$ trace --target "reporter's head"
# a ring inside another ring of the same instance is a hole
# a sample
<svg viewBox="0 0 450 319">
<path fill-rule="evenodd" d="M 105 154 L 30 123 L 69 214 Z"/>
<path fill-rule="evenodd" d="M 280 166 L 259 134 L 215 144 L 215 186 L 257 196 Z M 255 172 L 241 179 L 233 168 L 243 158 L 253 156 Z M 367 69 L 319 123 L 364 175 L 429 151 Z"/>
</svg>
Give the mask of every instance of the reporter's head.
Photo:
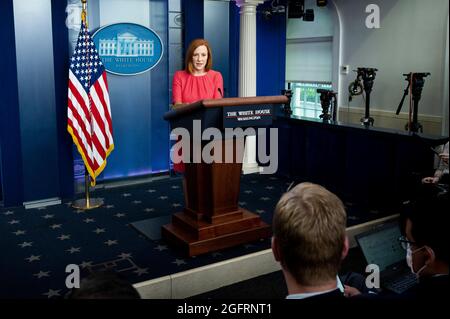
<svg viewBox="0 0 450 319">
<path fill-rule="evenodd" d="M 310 183 L 302 183 L 283 195 L 276 206 L 273 221 L 273 231 L 274 235 L 272 245 L 275 259 L 280 262 L 284 270 L 289 272 L 298 284 L 305 286 L 313 286 L 335 279 L 341 264 L 348 251 L 348 241 L 346 235 L 346 214 L 343 203 L 338 197 L 321 186 Z"/>
</svg>

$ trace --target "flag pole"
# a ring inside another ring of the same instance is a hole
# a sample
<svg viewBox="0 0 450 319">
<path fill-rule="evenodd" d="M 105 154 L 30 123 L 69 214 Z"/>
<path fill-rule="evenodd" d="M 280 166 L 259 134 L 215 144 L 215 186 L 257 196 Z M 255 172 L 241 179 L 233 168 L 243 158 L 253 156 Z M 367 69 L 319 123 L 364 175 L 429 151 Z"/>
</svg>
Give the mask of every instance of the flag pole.
<svg viewBox="0 0 450 319">
<path fill-rule="evenodd" d="M 90 178 L 86 165 L 85 167 L 85 199 L 80 199 L 76 200 L 72 203 L 72 207 L 77 209 L 86 210 L 97 208 L 103 205 L 103 200 L 99 198 L 90 198 L 89 189 Z M 87 0 L 81 0 L 82 4 L 82 9 L 81 18 L 87 28 L 88 25 L 87 20 Z"/>
<path fill-rule="evenodd" d="M 81 18 L 84 23 L 85 23 L 86 27 L 88 27 L 87 22 L 86 15 L 87 17 L 87 0 L 81 0 L 82 4 L 82 9 Z"/>
<path fill-rule="evenodd" d="M 90 180 L 89 175 L 86 168 L 85 173 L 85 198 L 76 200 L 72 203 L 72 207 L 77 209 L 86 210 L 97 208 L 103 205 L 103 200 L 99 198 L 92 198 L 90 197 L 89 188 Z"/>
</svg>

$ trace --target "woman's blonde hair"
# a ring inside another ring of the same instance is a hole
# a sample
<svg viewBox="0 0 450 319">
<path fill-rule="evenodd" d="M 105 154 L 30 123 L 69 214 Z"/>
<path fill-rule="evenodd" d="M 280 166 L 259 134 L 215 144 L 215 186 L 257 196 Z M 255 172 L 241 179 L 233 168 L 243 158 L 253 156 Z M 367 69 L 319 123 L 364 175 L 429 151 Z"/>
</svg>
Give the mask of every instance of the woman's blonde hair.
<svg viewBox="0 0 450 319">
<path fill-rule="evenodd" d="M 335 278 L 340 267 L 346 234 L 346 212 L 343 204 L 337 196 L 321 186 L 310 183 L 302 183 L 283 195 L 276 206 L 273 221 L 273 227 L 274 235 L 278 240 L 282 264 L 286 267 L 298 283 L 305 285 L 313 285 L 324 280 Z"/>
</svg>

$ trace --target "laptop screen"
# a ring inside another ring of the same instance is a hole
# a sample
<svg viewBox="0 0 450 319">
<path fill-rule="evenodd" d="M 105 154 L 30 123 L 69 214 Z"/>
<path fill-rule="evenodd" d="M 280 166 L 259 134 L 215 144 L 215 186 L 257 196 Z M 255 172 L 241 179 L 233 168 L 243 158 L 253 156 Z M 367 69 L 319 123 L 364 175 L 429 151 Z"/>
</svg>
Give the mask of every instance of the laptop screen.
<svg viewBox="0 0 450 319">
<path fill-rule="evenodd" d="M 398 223 L 396 222 L 383 225 L 373 230 L 357 235 L 356 239 L 366 259 L 368 264 L 375 264 L 379 266 L 380 271 L 384 271 L 387 267 L 404 260 L 406 256 L 406 251 L 401 246 L 398 239 L 401 235 L 400 229 Z"/>
</svg>

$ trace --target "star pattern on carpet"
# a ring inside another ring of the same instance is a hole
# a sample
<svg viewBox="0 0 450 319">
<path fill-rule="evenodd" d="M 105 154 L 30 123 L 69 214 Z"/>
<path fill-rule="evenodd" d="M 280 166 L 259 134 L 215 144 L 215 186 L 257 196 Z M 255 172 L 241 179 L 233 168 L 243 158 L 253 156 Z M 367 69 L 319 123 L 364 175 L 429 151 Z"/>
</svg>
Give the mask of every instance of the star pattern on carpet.
<svg viewBox="0 0 450 319">
<path fill-rule="evenodd" d="M 35 256 L 37 255 L 32 255 L 29 257 L 24 259 L 26 260 L 30 263 L 34 261 L 40 261 L 41 255 Z"/>
<path fill-rule="evenodd" d="M 127 187 L 120 190 L 99 188 L 94 190 L 92 195 L 97 198 L 103 193 L 107 194 L 105 205 L 91 210 L 73 209 L 70 202 L 48 207 L 43 213 L 41 209 L 9 208 L 0 209 L 0 227 L 5 230 L 0 237 L 0 245 L 7 248 L 2 254 L 2 263 L 6 263 L 8 269 L 17 269 L 17 272 L 0 273 L 0 297 L 29 298 L 58 298 L 66 292 L 65 279 L 67 275 L 64 270 L 68 264 L 79 264 L 83 276 L 96 271 L 109 270 L 119 272 L 132 282 L 141 282 L 193 268 L 259 251 L 270 247 L 270 240 L 266 239 L 231 248 L 186 258 L 161 238 L 161 226 L 171 222 L 170 215 L 184 208 L 184 197 L 182 189 L 182 179 L 175 178 L 154 182 L 150 185 Z M 264 222 L 271 224 L 273 210 L 277 200 L 285 190 L 286 179 L 268 182 L 267 176 L 252 176 L 241 176 L 241 191 L 238 202 L 249 211 L 259 214 Z M 133 228 L 133 222 L 146 221 L 155 222 L 154 228 L 155 237 L 147 236 Z M 6 288 L 16 284 L 27 288 L 12 292 Z M 359 217 L 350 215 L 349 220 L 358 220 Z M 360 208 L 355 204 L 355 210 Z"/>
<path fill-rule="evenodd" d="M 93 262 L 91 261 L 83 261 L 79 266 L 84 269 L 85 268 L 91 267 L 93 264 Z"/>
<path fill-rule="evenodd" d="M 93 231 L 93 232 L 97 233 L 95 234 L 105 233 L 106 229 L 105 231 L 105 228 L 98 228 Z"/>
<path fill-rule="evenodd" d="M 40 279 L 44 277 L 49 277 L 50 271 L 41 271 L 38 273 L 33 274 L 33 276 L 38 277 L 36 278 Z"/>
<path fill-rule="evenodd" d="M 155 249 L 161 251 L 169 249 L 168 248 L 168 246 L 164 245 L 159 245 L 154 248 Z"/>
<path fill-rule="evenodd" d="M 116 240 L 108 240 L 103 243 L 108 246 L 117 245 L 118 243 L 118 241 Z"/>
<path fill-rule="evenodd" d="M 118 255 L 119 258 L 123 258 L 123 259 L 127 258 L 131 258 L 132 256 L 132 254 L 130 253 L 120 253 L 122 254 Z"/>
<path fill-rule="evenodd" d="M 148 274 L 148 268 L 139 268 L 133 271 L 133 272 L 137 274 L 139 276 L 143 275 L 144 274 Z"/>
<path fill-rule="evenodd" d="M 184 259 L 175 259 L 172 263 L 177 264 L 175 265 L 179 266 L 187 263 L 186 262 Z"/>
<path fill-rule="evenodd" d="M 20 244 L 17 245 L 20 246 L 21 248 L 30 247 L 33 245 L 33 242 L 24 242 Z"/>
<path fill-rule="evenodd" d="M 60 294 L 61 290 L 55 290 L 49 289 L 49 291 L 48 292 L 41 294 L 47 296 L 49 299 L 53 297 L 57 297 L 61 295 Z"/>
<path fill-rule="evenodd" d="M 78 252 L 80 252 L 81 247 L 71 247 L 71 248 L 66 250 L 66 252 L 69 252 L 71 254 Z"/>
</svg>

